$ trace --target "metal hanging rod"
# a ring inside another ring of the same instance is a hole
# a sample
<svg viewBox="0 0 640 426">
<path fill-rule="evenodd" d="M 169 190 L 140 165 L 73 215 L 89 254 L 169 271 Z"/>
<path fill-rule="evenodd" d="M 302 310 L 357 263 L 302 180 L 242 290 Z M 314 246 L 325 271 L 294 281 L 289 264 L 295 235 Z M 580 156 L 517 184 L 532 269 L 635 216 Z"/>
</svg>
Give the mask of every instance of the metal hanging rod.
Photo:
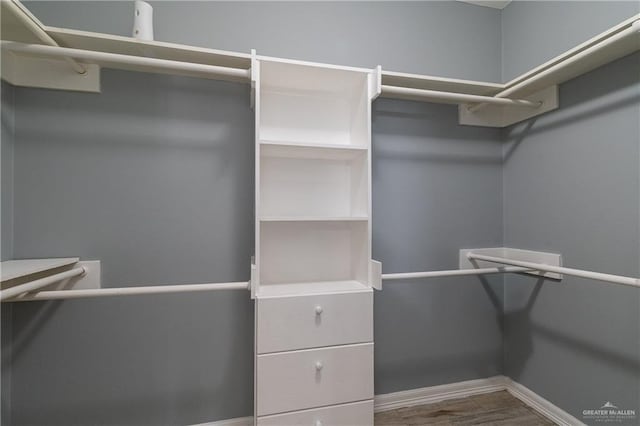
<svg viewBox="0 0 640 426">
<path fill-rule="evenodd" d="M 113 288 L 66 290 L 40 291 L 36 293 L 27 293 L 13 298 L 7 302 L 71 299 L 101 297 L 143 295 L 198 292 L 224 290 L 249 290 L 249 282 L 229 282 L 227 283 L 213 283 L 174 285 L 145 286 Z M 23 291 L 17 294 L 24 293 Z"/>
<path fill-rule="evenodd" d="M 399 273 L 382 274 L 381 276 L 383 280 L 400 280 L 418 278 L 426 278 L 445 277 L 458 276 L 481 275 L 504 273 L 515 273 L 531 271 L 531 268 L 521 267 L 491 267 L 487 268 L 466 269 L 450 270 L 445 270 L 421 272 Z"/>
<path fill-rule="evenodd" d="M 166 73 L 213 79 L 224 77 L 240 81 L 250 81 L 250 70 L 171 60 L 136 56 L 63 47 L 28 44 L 8 41 L 1 41 L 1 48 L 14 52 L 49 57 L 72 58 L 112 65 L 119 65 L 133 68 L 138 67 L 147 72 Z"/>
<path fill-rule="evenodd" d="M 550 67 L 502 91 L 495 95 L 495 99 L 500 99 L 505 98 L 524 88 L 533 84 L 567 68 L 580 61 L 605 49 L 611 45 L 623 39 L 637 34 L 640 30 L 640 20 L 636 20 L 627 28 L 603 40 L 598 43 L 579 52 L 565 60 L 561 61 Z M 490 102 L 482 102 L 468 107 L 469 111 L 474 112 L 486 106 Z"/>
<path fill-rule="evenodd" d="M 502 264 L 522 267 L 540 271 L 559 273 L 589 279 L 609 282 L 624 285 L 636 287 L 640 287 L 640 279 L 631 277 L 608 274 L 584 270 L 555 266 L 538 263 L 514 260 L 501 257 L 482 255 L 469 252 L 466 257 L 471 260 L 478 260 Z"/>
<path fill-rule="evenodd" d="M 21 294 L 36 291 L 47 286 L 64 280 L 82 275 L 86 273 L 86 269 L 83 267 L 79 267 L 39 279 L 22 284 L 17 285 L 0 291 L 0 301 L 4 301 L 7 299 L 15 297 Z"/>
<path fill-rule="evenodd" d="M 467 103 L 476 103 L 481 102 L 490 104 L 503 105 L 532 108 L 537 108 L 541 106 L 543 102 L 535 102 L 527 100 L 516 99 L 498 98 L 487 96 L 438 91 L 431 90 L 382 85 L 382 95 L 390 95 L 395 98 L 415 100 L 441 102 L 458 104 Z"/>
</svg>

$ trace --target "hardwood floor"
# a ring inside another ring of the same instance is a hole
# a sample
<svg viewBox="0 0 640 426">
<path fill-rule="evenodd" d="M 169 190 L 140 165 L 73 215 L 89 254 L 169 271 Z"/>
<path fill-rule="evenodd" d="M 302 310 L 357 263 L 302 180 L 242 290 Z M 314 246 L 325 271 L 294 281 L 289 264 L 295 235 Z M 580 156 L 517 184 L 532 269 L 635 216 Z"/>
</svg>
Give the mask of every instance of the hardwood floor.
<svg viewBox="0 0 640 426">
<path fill-rule="evenodd" d="M 491 393 L 437 403 L 404 408 L 375 414 L 375 426 L 454 425 L 462 425 L 543 426 L 556 425 L 505 391 Z"/>
</svg>

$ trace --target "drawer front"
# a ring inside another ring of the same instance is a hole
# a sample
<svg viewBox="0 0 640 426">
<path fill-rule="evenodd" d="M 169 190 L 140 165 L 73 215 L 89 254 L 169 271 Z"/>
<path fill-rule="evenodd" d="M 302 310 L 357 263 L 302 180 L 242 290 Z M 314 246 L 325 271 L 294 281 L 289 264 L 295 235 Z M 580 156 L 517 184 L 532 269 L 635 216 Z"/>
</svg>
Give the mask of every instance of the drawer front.
<svg viewBox="0 0 640 426">
<path fill-rule="evenodd" d="M 259 298 L 257 302 L 257 350 L 258 354 L 327 346 L 369 342 L 373 341 L 373 291 L 366 292 L 299 296 Z"/>
<path fill-rule="evenodd" d="M 305 410 L 296 412 L 265 417 L 259 417 L 257 421 L 257 426 L 369 426 L 373 425 L 374 419 L 374 415 L 373 400 L 333 406 L 316 409 Z"/>
<path fill-rule="evenodd" d="M 256 369 L 256 395 L 257 415 L 261 416 L 317 407 L 373 399 L 373 343 L 363 344 L 262 355 L 257 356 Z"/>
</svg>

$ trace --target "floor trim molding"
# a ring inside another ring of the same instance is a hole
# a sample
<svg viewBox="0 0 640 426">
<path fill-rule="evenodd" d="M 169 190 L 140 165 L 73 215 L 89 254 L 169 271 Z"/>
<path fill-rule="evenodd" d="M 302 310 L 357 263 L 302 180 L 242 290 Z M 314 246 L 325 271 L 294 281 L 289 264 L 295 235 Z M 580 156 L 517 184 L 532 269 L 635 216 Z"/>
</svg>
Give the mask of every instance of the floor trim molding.
<svg viewBox="0 0 640 426">
<path fill-rule="evenodd" d="M 523 385 L 507 377 L 504 377 L 507 391 L 527 405 L 542 415 L 561 426 L 586 426 L 586 424 L 560 408 L 549 401 Z"/>
<path fill-rule="evenodd" d="M 376 413 L 400 408 L 433 403 L 503 390 L 507 391 L 540 414 L 561 426 L 587 426 L 579 420 L 536 393 L 522 385 L 505 376 L 494 376 L 494 377 L 472 380 L 378 395 L 374 396 L 374 409 Z M 253 426 L 253 417 L 247 417 L 237 418 L 204 423 L 191 426 Z"/>
<path fill-rule="evenodd" d="M 242 417 L 216 421 L 198 424 L 192 425 L 190 426 L 253 426 L 254 419 L 252 415 L 247 417 Z"/>
<path fill-rule="evenodd" d="M 503 390 L 507 387 L 503 376 L 496 376 L 488 378 L 472 380 L 441 385 L 396 392 L 387 394 L 377 395 L 374 398 L 374 412 L 380 412 L 387 411 L 400 408 L 439 402 L 452 399 L 460 398 Z"/>
</svg>

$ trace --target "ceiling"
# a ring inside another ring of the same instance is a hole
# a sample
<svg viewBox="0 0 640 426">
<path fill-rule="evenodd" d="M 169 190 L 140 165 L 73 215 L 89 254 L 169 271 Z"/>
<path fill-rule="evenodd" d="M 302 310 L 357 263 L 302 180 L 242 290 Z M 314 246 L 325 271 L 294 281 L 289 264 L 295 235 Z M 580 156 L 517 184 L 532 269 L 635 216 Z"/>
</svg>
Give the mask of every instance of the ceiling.
<svg viewBox="0 0 640 426">
<path fill-rule="evenodd" d="M 498 9 L 502 9 L 506 7 L 512 0 L 485 0 L 487 1 L 479 0 L 476 1 L 472 0 L 457 0 L 462 2 L 476 5 Z"/>
</svg>

